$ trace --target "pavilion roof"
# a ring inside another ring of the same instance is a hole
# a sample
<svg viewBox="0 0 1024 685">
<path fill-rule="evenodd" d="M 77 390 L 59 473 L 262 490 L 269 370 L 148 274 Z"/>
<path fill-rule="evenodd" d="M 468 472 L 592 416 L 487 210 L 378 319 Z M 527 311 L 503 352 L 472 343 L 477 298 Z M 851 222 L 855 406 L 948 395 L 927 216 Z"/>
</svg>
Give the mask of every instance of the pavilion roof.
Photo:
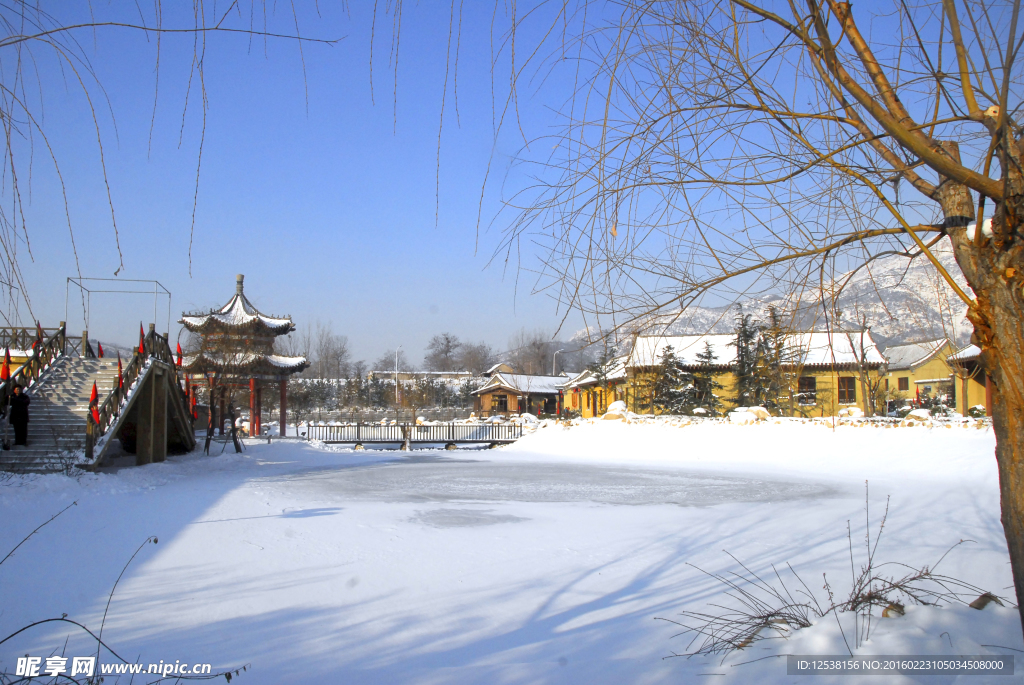
<svg viewBox="0 0 1024 685">
<path fill-rule="evenodd" d="M 236 293 L 222 308 L 206 313 L 183 314 L 179 323 L 192 332 L 207 332 L 218 329 L 245 331 L 256 334 L 284 335 L 295 329 L 290 317 L 273 317 L 260 313 L 245 296 L 243 290 L 243 275 L 237 275 Z"/>
<path fill-rule="evenodd" d="M 224 372 L 241 376 L 283 376 L 301 372 L 310 365 L 304 356 L 289 356 L 248 351 L 239 353 L 221 353 L 209 351 L 203 351 L 183 356 L 182 367 L 186 373 L 209 373 Z"/>
</svg>

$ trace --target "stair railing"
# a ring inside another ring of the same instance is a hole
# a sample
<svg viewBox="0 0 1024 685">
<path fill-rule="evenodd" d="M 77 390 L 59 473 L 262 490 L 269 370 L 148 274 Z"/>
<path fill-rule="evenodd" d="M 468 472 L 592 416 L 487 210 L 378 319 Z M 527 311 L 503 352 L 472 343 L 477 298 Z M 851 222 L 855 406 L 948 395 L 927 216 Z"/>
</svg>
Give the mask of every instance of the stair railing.
<svg viewBox="0 0 1024 685">
<path fill-rule="evenodd" d="M 66 331 L 63 322 L 58 329 L 44 329 L 44 336 L 48 330 L 53 332 L 40 344 L 38 333 L 34 328 L 28 360 L 18 368 L 13 371 L 8 379 L 0 382 L 0 434 L 6 440 L 9 417 L 8 412 L 10 400 L 16 385 L 28 388 L 35 384 L 41 375 L 58 358 L 63 356 L 66 342 Z M 9 350 L 12 342 L 18 342 L 28 347 L 30 342 L 24 331 L 30 329 L 8 329 L 6 338 Z"/>
<path fill-rule="evenodd" d="M 96 443 L 117 420 L 120 415 L 127 394 L 142 373 L 148 360 L 153 359 L 166 363 L 174 370 L 176 387 L 180 388 L 178 373 L 167 337 L 157 334 L 152 328 L 143 339 L 142 352 L 136 348 L 130 361 L 123 367 L 120 384 L 115 378 L 114 387 L 97 408 L 98 423 L 90 410 L 87 417 L 85 455 L 87 462 L 93 462 Z M 182 402 L 185 395 L 182 390 Z"/>
</svg>

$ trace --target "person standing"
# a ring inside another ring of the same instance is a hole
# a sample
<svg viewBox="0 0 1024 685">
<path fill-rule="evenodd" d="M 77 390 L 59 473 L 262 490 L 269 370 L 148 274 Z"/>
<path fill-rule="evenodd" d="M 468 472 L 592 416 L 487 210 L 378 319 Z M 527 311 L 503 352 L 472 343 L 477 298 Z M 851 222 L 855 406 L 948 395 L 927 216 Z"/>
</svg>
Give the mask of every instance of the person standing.
<svg viewBox="0 0 1024 685">
<path fill-rule="evenodd" d="M 29 414 L 28 409 L 30 402 L 30 398 L 24 391 L 22 385 L 15 385 L 14 390 L 14 394 L 11 398 L 10 415 L 10 423 L 13 425 L 15 433 L 15 445 L 27 445 L 27 431 L 29 419 Z"/>
</svg>

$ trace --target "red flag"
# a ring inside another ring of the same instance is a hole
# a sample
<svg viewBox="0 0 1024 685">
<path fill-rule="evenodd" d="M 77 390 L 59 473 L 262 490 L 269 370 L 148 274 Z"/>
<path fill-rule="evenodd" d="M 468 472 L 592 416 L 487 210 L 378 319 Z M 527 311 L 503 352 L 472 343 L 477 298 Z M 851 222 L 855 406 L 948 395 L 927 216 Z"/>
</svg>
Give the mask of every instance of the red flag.
<svg viewBox="0 0 1024 685">
<path fill-rule="evenodd" d="M 103 347 L 102 349 L 102 344 L 98 342 L 98 358 L 103 358 L 104 354 Z"/>
<path fill-rule="evenodd" d="M 181 367 L 182 365 L 182 350 L 179 342 L 177 345 L 177 366 Z"/>
<path fill-rule="evenodd" d="M 916 401 L 919 405 L 920 403 L 920 386 L 916 386 L 915 388 L 916 394 Z"/>
<path fill-rule="evenodd" d="M 37 337 L 39 342 L 42 342 L 44 340 L 44 336 L 43 331 L 39 322 L 39 321 L 36 322 L 37 328 Z"/>
<path fill-rule="evenodd" d="M 96 384 L 94 381 L 92 388 L 90 396 L 89 404 L 92 405 L 96 404 L 98 400 L 98 393 Z"/>
<path fill-rule="evenodd" d="M 140 356 L 145 354 L 145 335 L 143 327 L 140 322 L 140 331 L 139 348 L 139 352 Z"/>
<path fill-rule="evenodd" d="M 123 390 L 123 377 L 122 364 L 119 352 L 118 350 L 118 387 Z"/>
<path fill-rule="evenodd" d="M 94 421 L 97 425 L 100 423 L 100 418 L 97 407 L 93 406 L 92 409 L 92 417 Z"/>
<path fill-rule="evenodd" d="M 4 360 L 3 365 L 0 369 L 0 380 L 6 381 L 10 378 L 11 372 L 11 360 L 9 351 L 9 347 L 5 351 L 5 356 Z"/>
</svg>

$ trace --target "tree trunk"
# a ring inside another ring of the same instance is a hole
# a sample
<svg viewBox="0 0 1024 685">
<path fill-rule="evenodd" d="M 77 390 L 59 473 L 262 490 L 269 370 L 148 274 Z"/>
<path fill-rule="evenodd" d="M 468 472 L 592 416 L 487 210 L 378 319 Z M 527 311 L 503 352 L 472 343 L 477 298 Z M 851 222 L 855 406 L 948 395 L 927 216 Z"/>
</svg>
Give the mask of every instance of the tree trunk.
<svg viewBox="0 0 1024 685">
<path fill-rule="evenodd" d="M 977 303 L 967 314 L 976 330 L 971 340 L 981 348 L 980 363 L 992 381 L 992 403 L 989 410 L 993 417 L 1001 499 L 1001 518 L 1008 547 L 1017 602 L 1024 628 L 1024 290 L 1024 176 L 1020 167 L 1022 141 L 1014 141 L 1007 147 L 1000 150 L 1000 160 L 1006 178 L 1007 198 L 996 206 L 992 216 L 992 237 L 982 235 L 970 240 L 965 229 L 947 220 L 947 225 L 957 261 L 976 296 Z"/>
</svg>

